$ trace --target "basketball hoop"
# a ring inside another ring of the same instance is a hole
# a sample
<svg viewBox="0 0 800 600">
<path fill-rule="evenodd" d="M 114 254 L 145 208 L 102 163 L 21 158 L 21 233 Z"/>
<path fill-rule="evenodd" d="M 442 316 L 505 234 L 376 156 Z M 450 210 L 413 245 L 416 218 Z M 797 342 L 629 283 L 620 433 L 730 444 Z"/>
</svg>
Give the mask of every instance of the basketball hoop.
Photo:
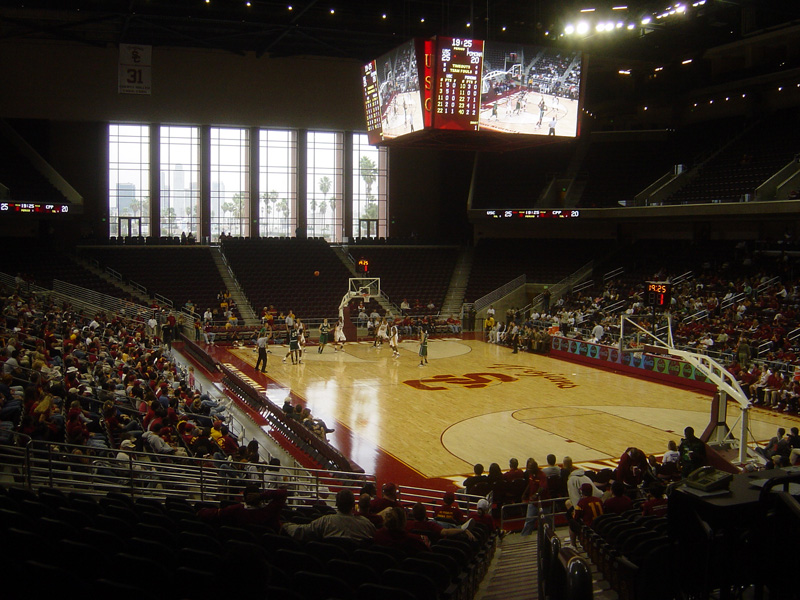
<svg viewBox="0 0 800 600">
<path fill-rule="evenodd" d="M 368 293 L 364 293 L 360 296 L 362 296 L 362 299 L 365 304 L 369 302 L 370 300 L 370 294 Z"/>
</svg>

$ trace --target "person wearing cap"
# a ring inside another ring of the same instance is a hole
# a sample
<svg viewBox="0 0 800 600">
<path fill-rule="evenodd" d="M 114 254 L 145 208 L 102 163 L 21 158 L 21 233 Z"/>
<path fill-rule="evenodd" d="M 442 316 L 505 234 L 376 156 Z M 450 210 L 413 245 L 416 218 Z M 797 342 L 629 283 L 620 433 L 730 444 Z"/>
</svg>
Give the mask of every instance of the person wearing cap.
<svg viewBox="0 0 800 600">
<path fill-rule="evenodd" d="M 291 537 L 301 542 L 331 538 L 346 538 L 361 542 L 372 539 L 376 531 L 375 526 L 366 517 L 354 514 L 355 500 L 353 492 L 347 488 L 338 492 L 336 496 L 336 503 L 337 513 L 324 515 L 307 524 L 301 524 L 288 523 L 284 524 L 282 531 Z"/>
<path fill-rule="evenodd" d="M 382 498 L 374 498 L 370 504 L 370 509 L 371 513 L 378 514 L 390 507 L 400 507 L 400 504 L 397 498 L 397 486 L 393 483 L 385 483 L 382 488 Z"/>
<path fill-rule="evenodd" d="M 477 503 L 475 512 L 470 515 L 472 522 L 478 525 L 483 525 L 490 532 L 496 529 L 493 517 L 490 515 L 491 506 L 488 500 L 482 497 Z"/>
<path fill-rule="evenodd" d="M 135 444 L 133 440 L 129 439 L 123 439 L 120 443 L 120 448 L 116 456 L 116 460 L 120 462 L 119 469 L 126 469 L 130 467 L 130 474 L 133 479 L 139 482 L 144 487 L 148 487 L 151 485 L 150 478 L 148 474 L 149 469 L 144 466 L 141 462 L 136 459 L 135 448 Z"/>
<path fill-rule="evenodd" d="M 568 511 L 568 518 L 570 533 L 570 541 L 574 548 L 577 542 L 577 536 L 583 526 L 590 527 L 595 518 L 603 514 L 603 507 L 602 502 L 599 497 L 594 495 L 595 487 L 590 483 L 583 483 L 580 488 L 581 497 L 574 509 L 571 516 Z"/>
</svg>

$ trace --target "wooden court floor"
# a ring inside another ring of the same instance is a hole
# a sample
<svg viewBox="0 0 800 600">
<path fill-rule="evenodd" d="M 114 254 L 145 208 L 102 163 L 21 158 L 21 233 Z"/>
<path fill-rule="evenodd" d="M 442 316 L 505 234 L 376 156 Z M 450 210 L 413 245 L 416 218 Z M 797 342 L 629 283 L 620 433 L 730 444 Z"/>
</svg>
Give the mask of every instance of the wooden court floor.
<svg viewBox="0 0 800 600">
<path fill-rule="evenodd" d="M 442 338 L 429 340 L 429 365 L 419 367 L 418 344 L 413 338 L 400 342 L 400 358 L 393 359 L 389 347 L 374 348 L 371 342 L 347 342 L 344 352 L 336 352 L 329 346 L 319 355 L 316 346 L 307 347 L 302 365 L 280 362 L 287 348 L 273 345 L 266 376 L 254 371 L 256 356 L 253 347 L 223 351 L 214 348 L 217 359 L 239 369 L 263 385 L 269 398 L 280 406 L 289 391 L 336 431 L 330 437 L 331 442 L 379 480 L 392 479 L 398 463 L 418 474 L 421 480 L 462 480 L 478 461 L 486 466 L 495 461 L 507 469 L 509 457 L 517 457 L 522 465 L 532 455 L 541 465 L 549 452 L 559 457 L 571 456 L 576 463 L 599 463 L 599 467 L 620 456 L 628 446 L 636 446 L 648 453 L 660 454 L 666 450 L 668 440 L 679 442 L 685 426 L 693 426 L 698 433 L 704 430 L 710 418 L 710 395 L 530 353 L 512 354 L 510 349 L 475 340 Z M 758 409 L 751 411 L 751 432 L 756 440 L 768 440 L 779 426 L 800 426 L 799 418 Z M 729 402 L 728 424 L 738 434 L 738 408 Z"/>
</svg>

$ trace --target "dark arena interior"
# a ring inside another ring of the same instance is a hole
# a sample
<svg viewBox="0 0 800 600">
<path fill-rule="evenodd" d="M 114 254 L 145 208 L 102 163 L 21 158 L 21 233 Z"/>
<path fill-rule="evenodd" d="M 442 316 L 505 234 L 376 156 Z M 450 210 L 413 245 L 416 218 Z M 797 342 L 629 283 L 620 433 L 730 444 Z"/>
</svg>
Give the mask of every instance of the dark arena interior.
<svg viewBox="0 0 800 600">
<path fill-rule="evenodd" d="M 107 593 L 119 598 L 194 598 L 236 592 L 269 599 L 591 600 L 799 599 L 790 542 L 800 530 L 800 237 L 800 4 L 783 0 L 372 0 L 84 0 L 0 2 L 0 227 L 2 254 L 0 273 L 0 552 L 9 584 L 19 577 L 33 596 Z"/>
</svg>

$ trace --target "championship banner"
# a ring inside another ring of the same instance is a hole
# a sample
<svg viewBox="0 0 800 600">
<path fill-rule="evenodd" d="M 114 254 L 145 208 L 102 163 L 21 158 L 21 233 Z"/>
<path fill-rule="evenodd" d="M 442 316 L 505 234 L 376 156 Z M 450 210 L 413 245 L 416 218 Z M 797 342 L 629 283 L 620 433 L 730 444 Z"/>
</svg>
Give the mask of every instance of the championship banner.
<svg viewBox="0 0 800 600">
<path fill-rule="evenodd" d="M 151 55 L 152 47 L 147 45 L 121 44 L 119 48 L 118 93 L 123 94 L 151 94 Z"/>
</svg>

